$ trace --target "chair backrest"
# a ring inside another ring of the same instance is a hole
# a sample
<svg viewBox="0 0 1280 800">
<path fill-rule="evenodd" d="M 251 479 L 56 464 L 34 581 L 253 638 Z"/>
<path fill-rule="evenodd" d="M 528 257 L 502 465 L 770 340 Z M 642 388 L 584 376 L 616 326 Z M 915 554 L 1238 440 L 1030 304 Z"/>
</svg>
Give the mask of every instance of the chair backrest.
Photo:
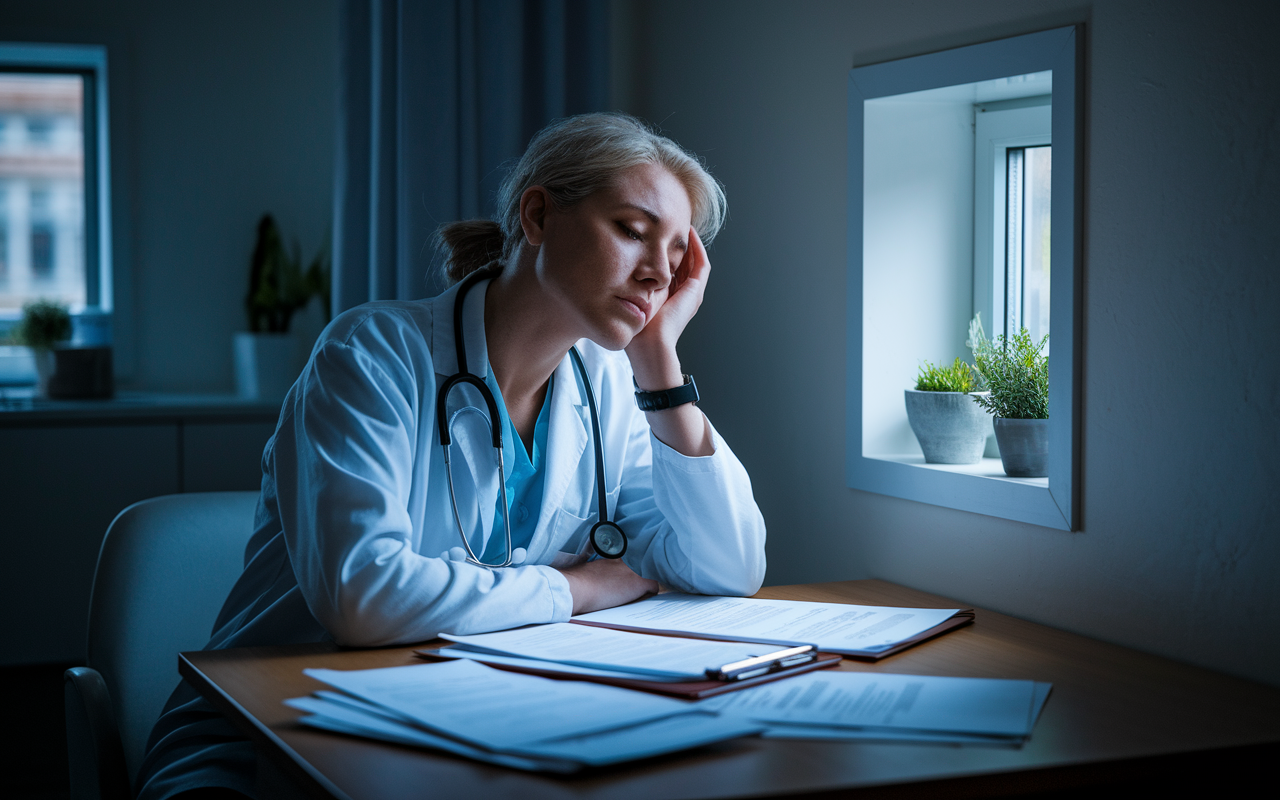
<svg viewBox="0 0 1280 800">
<path fill-rule="evenodd" d="M 130 780 L 136 776 L 148 735 L 170 694 L 178 684 L 177 653 L 204 648 L 226 596 L 243 569 L 245 546 L 252 533 L 258 492 L 221 492 L 171 495 L 142 501 L 123 510 L 110 525 L 100 551 L 92 593 L 89 622 L 88 665 L 102 674 L 111 695 Z"/>
</svg>

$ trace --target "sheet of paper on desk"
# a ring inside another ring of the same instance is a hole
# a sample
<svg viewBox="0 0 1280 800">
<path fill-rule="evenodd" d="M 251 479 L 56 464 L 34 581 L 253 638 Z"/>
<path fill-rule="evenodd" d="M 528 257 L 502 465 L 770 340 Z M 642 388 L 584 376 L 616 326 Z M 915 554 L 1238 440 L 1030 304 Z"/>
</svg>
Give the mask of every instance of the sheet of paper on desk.
<svg viewBox="0 0 1280 800">
<path fill-rule="evenodd" d="M 1019 747 L 1028 737 L 1021 735 L 1010 736 L 879 728 L 861 728 L 815 725 L 777 724 L 769 727 L 761 736 L 768 738 L 882 742 L 903 742 L 1004 747 Z M 1029 714 L 1028 732 L 1033 727 L 1050 692 L 1051 684 L 1037 682 Z"/>
<path fill-rule="evenodd" d="M 404 719 L 387 714 L 381 709 L 361 701 L 345 702 L 331 695 L 335 693 L 317 693 L 317 695 L 286 700 L 284 704 L 305 712 L 310 715 L 301 719 L 304 724 L 321 729 L 401 744 L 435 749 L 491 763 L 532 771 L 573 772 L 580 768 L 580 764 L 557 759 L 541 759 L 490 752 L 452 739 L 427 732 Z"/>
<path fill-rule="evenodd" d="M 705 679 L 707 670 L 777 650 L 776 646 L 653 635 L 566 623 L 553 623 L 491 633 L 462 636 L 440 634 L 442 638 L 458 643 L 464 648 L 492 654 L 628 673 L 630 677 L 649 679 L 692 680 Z"/>
<path fill-rule="evenodd" d="M 1029 681 L 963 678 L 856 672 L 835 672 L 803 674 L 787 681 L 750 688 L 701 702 L 702 707 L 767 723 L 782 736 L 786 726 L 796 726 L 933 732 L 1019 739 L 1029 735 L 1050 686 Z"/>
<path fill-rule="evenodd" d="M 305 724 L 406 743 L 415 743 L 524 769 L 571 770 L 586 764 L 612 763 L 673 751 L 759 732 L 764 726 L 738 716 L 722 717 L 686 702 L 582 682 L 558 681 L 495 670 L 472 661 L 459 661 L 361 671 L 305 670 L 306 674 L 341 690 L 346 696 L 321 693 L 318 697 L 300 698 L 289 703 L 316 716 L 302 719 Z M 515 760 L 500 761 L 493 755 L 512 756 Z M 527 766 L 517 762 L 521 757 L 532 759 Z"/>
<path fill-rule="evenodd" d="M 635 603 L 578 616 L 573 620 L 632 630 L 649 630 L 688 636 L 710 637 L 784 645 L 815 644 L 821 651 L 855 655 L 883 651 L 939 625 L 956 615 L 959 609 L 919 609 L 747 598 L 713 597 L 668 593 Z"/>
<path fill-rule="evenodd" d="M 479 652 L 451 647 L 442 647 L 433 651 L 435 655 L 448 658 L 465 658 L 488 664 L 506 665 L 515 667 L 551 670 L 568 675 L 630 679 L 641 677 L 631 672 L 590 668 L 516 657 Z M 667 683 L 677 683 L 683 680 L 679 678 L 666 679 L 654 676 L 644 676 L 645 680 Z"/>
<path fill-rule="evenodd" d="M 557 681 L 493 669 L 473 661 L 459 661 L 358 671 L 304 670 L 305 674 L 345 692 L 409 718 L 431 730 L 492 749 L 502 749 L 548 739 L 585 734 L 686 712 L 689 705 L 677 700 L 590 683 Z"/>
</svg>

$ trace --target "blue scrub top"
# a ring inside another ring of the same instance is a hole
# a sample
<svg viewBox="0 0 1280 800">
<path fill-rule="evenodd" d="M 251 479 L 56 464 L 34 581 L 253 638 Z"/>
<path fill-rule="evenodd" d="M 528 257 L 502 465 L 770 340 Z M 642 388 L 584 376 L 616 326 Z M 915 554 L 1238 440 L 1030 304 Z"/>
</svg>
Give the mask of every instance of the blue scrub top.
<svg viewBox="0 0 1280 800">
<path fill-rule="evenodd" d="M 510 418 L 503 398 L 490 369 L 485 379 L 495 398 L 504 432 L 503 443 L 503 456 L 505 463 L 513 465 L 506 483 L 513 548 L 528 548 L 536 527 L 544 492 L 544 465 L 551 400 L 555 382 L 550 382 L 534 428 L 531 458 Z M 506 546 L 501 509 L 495 509 L 493 531 L 482 559 L 485 563 L 500 563 L 505 559 Z"/>
</svg>

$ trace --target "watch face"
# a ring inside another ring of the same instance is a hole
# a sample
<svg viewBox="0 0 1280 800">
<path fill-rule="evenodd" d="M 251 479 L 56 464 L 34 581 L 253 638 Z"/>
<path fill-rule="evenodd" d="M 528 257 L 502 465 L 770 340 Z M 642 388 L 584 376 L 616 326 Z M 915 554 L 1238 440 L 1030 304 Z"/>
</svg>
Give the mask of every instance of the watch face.
<svg viewBox="0 0 1280 800">
<path fill-rule="evenodd" d="M 627 539 L 622 530 L 612 522 L 603 521 L 596 524 L 591 531 L 590 536 L 592 546 L 599 555 L 605 558 L 617 558 L 623 555 L 627 548 Z"/>
</svg>

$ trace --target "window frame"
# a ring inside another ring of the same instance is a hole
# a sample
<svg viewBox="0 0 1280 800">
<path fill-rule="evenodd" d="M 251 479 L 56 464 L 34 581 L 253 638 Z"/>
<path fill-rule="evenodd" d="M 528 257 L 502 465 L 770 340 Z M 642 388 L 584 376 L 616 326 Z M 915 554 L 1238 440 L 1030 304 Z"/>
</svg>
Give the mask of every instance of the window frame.
<svg viewBox="0 0 1280 800">
<path fill-rule="evenodd" d="M 84 81 L 84 113 L 83 122 L 84 160 L 84 265 L 86 300 L 84 308 L 71 311 L 85 339 L 109 339 L 110 321 L 114 306 L 111 225 L 107 50 L 106 45 L 0 42 L 0 71 L 80 75 Z M 6 334 L 20 319 L 21 313 L 0 311 L 0 335 Z"/>
<path fill-rule="evenodd" d="M 1064 530 L 1079 528 L 1079 349 L 1081 226 L 1083 115 L 1082 110 L 1083 26 L 1077 25 L 851 69 L 848 84 L 848 215 L 846 483 L 852 488 Z M 1051 135 L 1055 173 L 1052 189 L 1051 296 L 1050 326 L 1053 356 L 1050 360 L 1049 474 L 1047 480 L 1023 480 L 983 476 L 956 469 L 863 455 L 864 249 L 864 103 L 869 100 L 1047 71 L 1053 74 Z"/>
</svg>

